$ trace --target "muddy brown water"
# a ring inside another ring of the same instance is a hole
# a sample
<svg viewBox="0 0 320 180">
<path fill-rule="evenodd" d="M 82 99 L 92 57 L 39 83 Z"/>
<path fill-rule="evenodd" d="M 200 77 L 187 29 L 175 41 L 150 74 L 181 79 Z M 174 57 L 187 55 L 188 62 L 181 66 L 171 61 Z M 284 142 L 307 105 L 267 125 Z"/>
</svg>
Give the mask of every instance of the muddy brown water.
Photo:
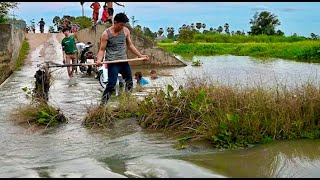
<svg viewBox="0 0 320 180">
<path fill-rule="evenodd" d="M 143 130 L 134 119 L 120 121 L 110 130 L 97 130 L 84 128 L 80 125 L 86 114 L 86 108 L 98 104 L 103 90 L 96 79 L 82 74 L 76 75 L 76 84 L 70 83 L 67 77 L 66 69 L 58 68 L 53 72 L 53 81 L 49 94 L 50 103 L 61 110 L 69 119 L 69 123 L 50 130 L 33 132 L 29 129 L 15 125 L 10 118 L 10 113 L 20 107 L 27 105 L 29 101 L 22 90 L 23 87 L 33 88 L 34 76 L 38 64 L 44 61 L 53 61 L 60 64 L 62 58 L 61 49 L 55 34 L 48 41 L 35 49 L 31 54 L 31 63 L 24 65 L 21 71 L 15 71 L 0 87 L 0 177 L 159 177 L 319 177 L 320 157 L 320 140 L 306 140 L 282 141 L 265 145 L 256 145 L 247 149 L 218 151 L 211 148 L 210 145 L 196 144 L 182 150 L 177 150 L 173 147 L 177 141 L 162 133 Z M 201 60 L 204 64 L 200 67 L 191 66 L 170 68 L 148 67 L 132 67 L 132 71 L 142 71 L 146 79 L 150 81 L 148 74 L 151 69 L 157 69 L 160 78 L 146 86 L 142 92 L 133 92 L 137 96 L 142 97 L 155 87 L 164 87 L 168 84 L 172 84 L 176 87 L 190 77 L 202 76 L 228 84 L 250 84 L 261 83 L 267 86 L 279 83 L 293 85 L 317 79 L 317 73 L 320 69 L 318 64 L 299 63 L 290 61 L 278 60 L 270 62 L 263 62 L 247 57 L 223 56 L 214 57 L 193 57 Z"/>
</svg>

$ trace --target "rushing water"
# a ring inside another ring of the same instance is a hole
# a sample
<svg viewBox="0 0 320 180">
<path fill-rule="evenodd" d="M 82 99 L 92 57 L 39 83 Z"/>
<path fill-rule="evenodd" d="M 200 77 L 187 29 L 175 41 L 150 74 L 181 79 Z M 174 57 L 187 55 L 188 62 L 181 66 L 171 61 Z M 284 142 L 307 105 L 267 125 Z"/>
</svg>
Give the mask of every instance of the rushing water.
<svg viewBox="0 0 320 180">
<path fill-rule="evenodd" d="M 105 130 L 85 129 L 81 124 L 86 114 L 86 108 L 98 103 L 103 90 L 96 79 L 82 74 L 76 75 L 76 84 L 70 84 L 67 77 L 66 69 L 57 69 L 53 73 L 53 81 L 49 94 L 49 102 L 61 110 L 69 119 L 68 124 L 44 131 L 33 132 L 29 129 L 15 125 L 12 120 L 10 113 L 20 107 L 28 105 L 29 101 L 22 90 L 23 87 L 33 88 L 36 65 L 45 60 L 61 63 L 61 49 L 54 34 L 47 46 L 39 46 L 32 54 L 32 64 L 24 66 L 21 71 L 17 71 L 0 86 L 0 177 L 316 177 L 320 176 L 319 169 L 320 153 L 319 149 L 320 141 L 314 140 L 285 141 L 264 145 L 258 145 L 247 149 L 239 150 L 217 151 L 204 144 L 196 144 L 187 149 L 177 150 L 173 147 L 177 141 L 162 133 L 143 130 L 134 119 L 118 121 L 113 129 Z M 298 63 L 289 61 L 277 60 L 270 62 L 262 62 L 246 57 L 224 56 L 216 57 L 194 57 L 194 59 L 200 59 L 204 64 L 200 67 L 189 66 L 176 68 L 140 67 L 133 67 L 133 73 L 140 70 L 148 79 L 148 72 L 153 68 L 157 70 L 160 78 L 149 85 L 141 92 L 135 92 L 134 95 L 143 96 L 154 86 L 162 87 L 168 84 L 180 85 L 188 76 L 203 76 L 226 83 L 261 83 L 265 85 L 273 84 L 274 80 L 292 85 L 314 79 L 320 66 L 316 64 Z M 42 48 L 46 48 L 44 57 L 38 57 Z"/>
</svg>

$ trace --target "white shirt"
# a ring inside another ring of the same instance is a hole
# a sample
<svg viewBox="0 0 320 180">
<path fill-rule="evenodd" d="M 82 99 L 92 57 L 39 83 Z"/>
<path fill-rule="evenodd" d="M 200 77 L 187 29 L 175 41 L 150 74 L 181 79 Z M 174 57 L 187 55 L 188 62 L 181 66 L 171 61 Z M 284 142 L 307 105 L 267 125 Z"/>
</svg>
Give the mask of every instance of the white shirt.
<svg viewBox="0 0 320 180">
<path fill-rule="evenodd" d="M 85 44 L 81 42 L 80 42 L 76 44 L 76 46 L 78 50 L 78 51 L 82 51 L 84 48 L 86 44 Z"/>
</svg>

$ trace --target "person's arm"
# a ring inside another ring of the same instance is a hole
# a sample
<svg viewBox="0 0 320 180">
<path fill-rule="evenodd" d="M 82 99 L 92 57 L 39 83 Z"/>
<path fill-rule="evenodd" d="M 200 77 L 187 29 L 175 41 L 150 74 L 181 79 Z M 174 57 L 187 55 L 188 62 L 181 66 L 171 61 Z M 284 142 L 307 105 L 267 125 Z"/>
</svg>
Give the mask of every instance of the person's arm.
<svg viewBox="0 0 320 180">
<path fill-rule="evenodd" d="M 131 38 L 130 34 L 130 30 L 129 29 L 125 27 L 124 30 L 126 33 L 126 42 L 129 50 L 139 57 L 139 58 L 143 57 L 147 60 L 149 59 L 148 55 L 142 55 L 136 48 L 133 44 Z"/>
<path fill-rule="evenodd" d="M 120 6 L 125 7 L 124 5 L 116 2 L 113 2 L 116 4 Z"/>
<path fill-rule="evenodd" d="M 93 8 L 93 2 L 90 6 L 90 8 L 94 9 Z"/>
<path fill-rule="evenodd" d="M 100 65 L 103 59 L 104 53 L 105 55 L 106 48 L 108 37 L 108 35 L 106 31 L 105 30 L 102 34 L 101 39 L 99 51 L 97 55 L 97 59 L 96 64 L 99 65 Z"/>
</svg>

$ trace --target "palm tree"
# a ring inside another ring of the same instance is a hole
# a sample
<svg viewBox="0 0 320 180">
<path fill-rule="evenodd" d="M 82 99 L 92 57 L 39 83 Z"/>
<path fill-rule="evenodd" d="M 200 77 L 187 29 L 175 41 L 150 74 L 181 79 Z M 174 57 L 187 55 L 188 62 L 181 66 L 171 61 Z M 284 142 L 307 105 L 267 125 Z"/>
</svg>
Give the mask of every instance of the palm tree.
<svg viewBox="0 0 320 180">
<path fill-rule="evenodd" d="M 82 7 L 82 16 L 84 16 L 84 7 L 83 6 L 85 2 L 80 2 L 80 3 Z"/>
<path fill-rule="evenodd" d="M 229 24 L 227 23 L 225 23 L 224 26 L 226 34 L 230 34 L 229 29 Z"/>
<path fill-rule="evenodd" d="M 159 28 L 158 33 L 159 37 L 160 36 L 162 35 L 164 31 L 163 28 Z"/>
<path fill-rule="evenodd" d="M 134 28 L 134 24 L 139 21 L 135 19 L 135 16 L 133 16 L 131 17 L 132 21 L 132 28 Z"/>
<path fill-rule="evenodd" d="M 202 25 L 202 23 L 196 23 L 196 27 L 199 31 L 201 29 Z"/>
<path fill-rule="evenodd" d="M 203 30 L 204 29 L 206 28 L 206 24 L 204 22 L 202 25 Z"/>
<path fill-rule="evenodd" d="M 217 30 L 220 34 L 223 30 L 223 27 L 221 26 L 219 26 Z"/>
<path fill-rule="evenodd" d="M 191 28 L 194 29 L 195 27 L 194 23 L 191 23 Z"/>
<path fill-rule="evenodd" d="M 56 27 L 58 28 L 61 22 L 61 20 L 59 16 L 55 16 L 53 19 L 54 26 L 58 26 Z"/>
</svg>

